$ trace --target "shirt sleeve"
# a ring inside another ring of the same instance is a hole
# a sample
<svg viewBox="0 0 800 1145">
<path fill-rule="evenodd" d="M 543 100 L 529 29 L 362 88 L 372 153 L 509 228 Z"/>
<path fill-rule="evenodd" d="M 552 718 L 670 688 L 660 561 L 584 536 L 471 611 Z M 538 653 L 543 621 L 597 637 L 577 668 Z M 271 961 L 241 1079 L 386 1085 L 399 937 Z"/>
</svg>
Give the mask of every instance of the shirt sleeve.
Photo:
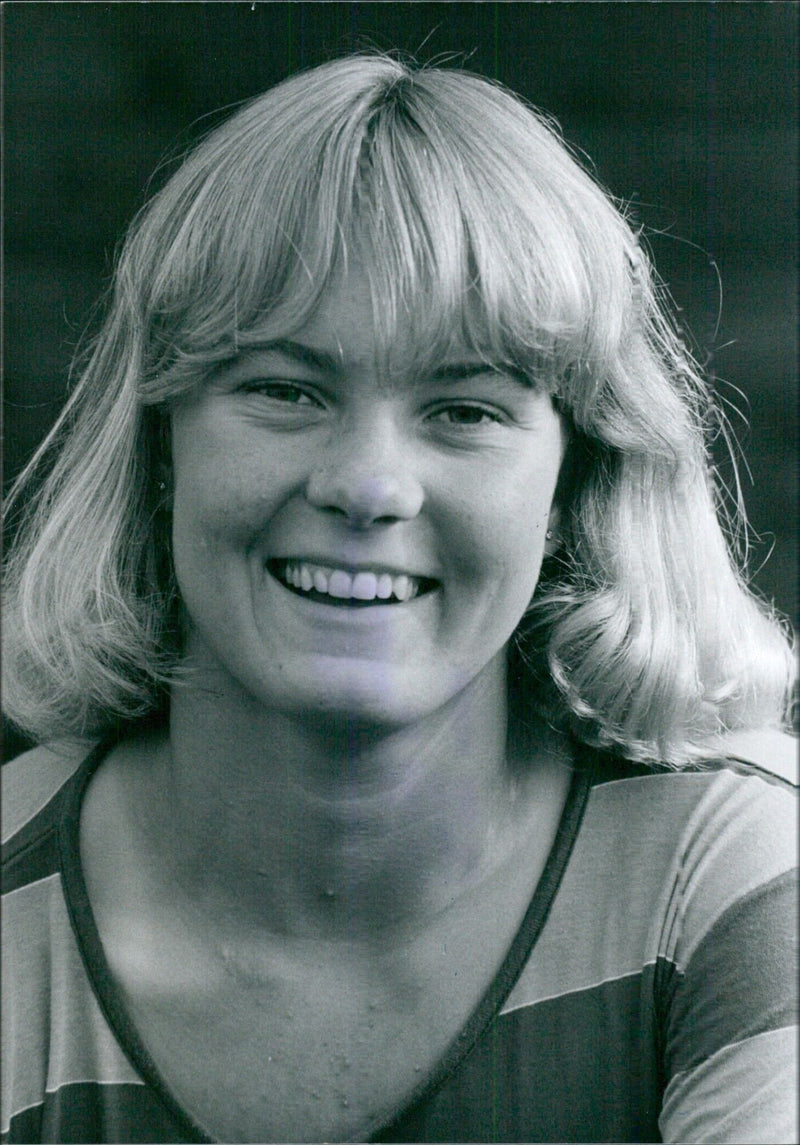
<svg viewBox="0 0 800 1145">
<path fill-rule="evenodd" d="M 716 805 L 706 806 L 687 834 L 679 878 L 680 908 L 676 913 L 674 970 L 663 992 L 666 1086 L 659 1124 L 664 1142 L 788 1145 L 798 1141 L 797 1046 L 798 977 L 797 954 L 797 818 L 795 796 L 752 778 L 724 793 Z"/>
</svg>

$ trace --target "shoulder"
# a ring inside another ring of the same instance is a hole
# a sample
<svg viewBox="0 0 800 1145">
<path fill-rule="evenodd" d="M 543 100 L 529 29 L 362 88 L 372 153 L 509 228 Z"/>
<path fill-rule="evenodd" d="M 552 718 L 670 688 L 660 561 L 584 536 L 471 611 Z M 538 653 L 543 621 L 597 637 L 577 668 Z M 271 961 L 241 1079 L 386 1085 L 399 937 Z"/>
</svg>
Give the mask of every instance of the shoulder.
<svg viewBox="0 0 800 1145">
<path fill-rule="evenodd" d="M 77 861 L 77 814 L 71 802 L 103 750 L 88 742 L 39 746 L 2 767 L 4 801 L 2 986 L 3 990 L 2 1057 L 3 1065 L 2 1136 L 5 1141 L 178 1140 L 171 1125 L 148 1126 L 156 1106 L 99 1005 L 94 986 L 105 970 L 93 936 L 91 910 L 75 876 Z M 103 1136 L 97 1126 L 116 1124 L 122 1136 Z M 125 1119 L 137 1121 L 132 1128 Z"/>
<path fill-rule="evenodd" d="M 95 745 L 90 741 L 61 741 L 38 746 L 16 757 L 2 767 L 2 837 L 4 845 L 38 816 L 72 777 Z"/>
<path fill-rule="evenodd" d="M 797 739 L 774 728 L 760 731 L 732 734 L 716 741 L 705 756 L 683 766 L 635 762 L 613 753 L 583 749 L 583 763 L 589 773 L 592 787 L 611 802 L 629 800 L 646 804 L 650 799 L 667 803 L 677 800 L 686 804 L 702 798 L 708 789 L 718 792 L 740 788 L 745 780 L 758 781 L 747 785 L 747 789 L 755 798 L 764 797 L 769 805 L 777 795 L 794 806 L 798 792 L 798 770 Z M 677 805 L 672 811 L 680 817 Z"/>
<path fill-rule="evenodd" d="M 650 885 L 653 896 L 680 899 L 707 897 L 706 907 L 713 915 L 722 900 L 727 902 L 773 880 L 792 880 L 798 857 L 796 776 L 792 776 L 794 740 L 777 732 L 730 740 L 714 756 L 681 769 L 633 764 L 613 756 L 599 759 L 588 804 L 583 842 L 590 868 L 603 880 L 612 872 L 621 889 L 629 884 L 631 868 Z"/>
<path fill-rule="evenodd" d="M 796 788 L 776 772 L 780 759 L 774 749 L 767 755 L 742 742 L 728 745 L 716 756 L 680 770 L 630 765 L 615 757 L 599 762 L 599 781 L 592 788 L 571 872 L 567 872 L 565 886 L 573 887 L 576 916 L 596 920 L 606 931 L 612 918 L 625 947 L 611 969 L 603 966 L 603 975 L 664 961 L 682 975 L 690 964 L 697 966 L 696 953 L 710 951 L 712 961 L 755 942 L 755 958 L 767 934 L 783 958 L 794 927 L 798 849 Z M 780 736 L 776 746 L 785 752 L 791 742 Z M 755 746 L 768 746 L 765 736 Z"/>
</svg>

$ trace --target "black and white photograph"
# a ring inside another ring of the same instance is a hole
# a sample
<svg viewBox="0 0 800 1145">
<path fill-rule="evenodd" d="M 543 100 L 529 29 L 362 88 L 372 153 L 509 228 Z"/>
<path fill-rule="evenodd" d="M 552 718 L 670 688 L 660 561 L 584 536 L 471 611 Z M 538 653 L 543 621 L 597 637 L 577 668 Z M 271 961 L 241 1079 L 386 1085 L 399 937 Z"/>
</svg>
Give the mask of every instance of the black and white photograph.
<svg viewBox="0 0 800 1145">
<path fill-rule="evenodd" d="M 792 2 L 76 2 L 3 4 L 4 385 L 2 1143 L 643 1142 L 791 1145 L 798 1141 L 797 480 L 799 7 Z"/>
</svg>

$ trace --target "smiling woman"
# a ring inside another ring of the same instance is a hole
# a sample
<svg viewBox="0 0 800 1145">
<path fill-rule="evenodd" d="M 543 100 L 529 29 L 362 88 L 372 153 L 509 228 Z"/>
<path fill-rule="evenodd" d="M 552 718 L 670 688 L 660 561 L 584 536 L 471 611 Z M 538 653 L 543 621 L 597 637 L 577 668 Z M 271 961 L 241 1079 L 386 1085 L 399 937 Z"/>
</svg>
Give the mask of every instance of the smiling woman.
<svg viewBox="0 0 800 1145">
<path fill-rule="evenodd" d="M 548 526 L 555 524 L 554 496 L 564 445 L 562 421 L 547 393 L 475 358 L 466 347 L 452 346 L 459 356 L 432 371 L 415 374 L 413 329 L 400 329 L 388 363 L 378 358 L 372 305 L 364 271 L 355 265 L 329 287 L 315 313 L 293 338 L 217 370 L 213 379 L 177 404 L 172 419 L 173 561 L 187 615 L 186 664 L 236 681 L 266 707 L 305 712 L 320 710 L 345 718 L 397 725 L 424 718 L 458 696 L 463 705 L 489 672 L 504 676 L 505 648 L 534 594 Z M 373 606 L 353 609 L 354 598 Z"/>
<path fill-rule="evenodd" d="M 64 416 L 11 495 L 20 530 L 8 564 L 4 698 L 11 717 L 42 744 L 7 768 L 4 1132 L 8 1141 L 621 1140 L 791 1141 L 795 1138 L 793 913 L 794 809 L 780 762 L 793 659 L 781 622 L 748 591 L 724 538 L 706 446 L 721 424 L 704 379 L 674 332 L 640 238 L 572 157 L 553 126 L 508 91 L 477 76 L 369 55 L 344 58 L 294 77 L 244 107 L 202 142 L 134 223 L 119 261 L 108 315 Z"/>
</svg>

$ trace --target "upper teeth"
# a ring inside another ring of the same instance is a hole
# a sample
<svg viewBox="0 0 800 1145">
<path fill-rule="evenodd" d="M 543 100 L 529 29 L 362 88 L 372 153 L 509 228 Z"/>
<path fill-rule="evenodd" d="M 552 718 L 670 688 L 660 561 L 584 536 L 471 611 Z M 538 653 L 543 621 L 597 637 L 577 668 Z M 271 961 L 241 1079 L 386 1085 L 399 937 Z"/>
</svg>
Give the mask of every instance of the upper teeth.
<svg viewBox="0 0 800 1145">
<path fill-rule="evenodd" d="M 384 572 L 359 571 L 354 573 L 341 569 L 317 565 L 306 562 L 287 561 L 279 574 L 285 582 L 302 591 L 316 591 L 336 598 L 345 599 L 351 598 L 364 601 L 377 599 L 388 600 L 393 597 L 400 602 L 408 601 L 418 594 L 420 587 L 420 578 L 404 574 L 394 575 Z"/>
</svg>

